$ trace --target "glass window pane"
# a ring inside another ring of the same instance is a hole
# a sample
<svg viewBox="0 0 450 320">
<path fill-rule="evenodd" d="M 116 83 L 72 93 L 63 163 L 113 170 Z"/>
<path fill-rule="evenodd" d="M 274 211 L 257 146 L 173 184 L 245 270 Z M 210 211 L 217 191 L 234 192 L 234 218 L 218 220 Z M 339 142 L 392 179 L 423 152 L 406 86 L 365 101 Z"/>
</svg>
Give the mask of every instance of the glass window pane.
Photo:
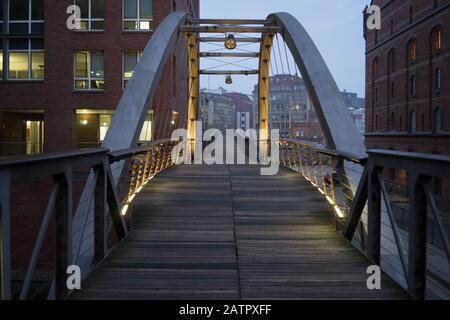
<svg viewBox="0 0 450 320">
<path fill-rule="evenodd" d="M 128 19 L 131 18 L 137 18 L 137 0 L 124 0 L 124 18 Z"/>
<path fill-rule="evenodd" d="M 100 115 L 100 141 L 103 141 L 109 128 L 111 120 L 111 115 L 107 114 L 105 115 Z"/>
<path fill-rule="evenodd" d="M 151 23 L 150 21 L 140 21 L 140 30 L 150 30 L 152 28 Z"/>
<path fill-rule="evenodd" d="M 152 0 L 140 0 L 140 19 L 151 19 L 153 18 L 152 13 Z"/>
<path fill-rule="evenodd" d="M 31 33 L 34 34 L 43 34 L 44 32 L 44 23 L 31 23 Z"/>
<path fill-rule="evenodd" d="M 9 49 L 12 50 L 28 50 L 29 48 L 29 41 L 27 40 L 21 39 L 18 39 L 14 40 L 10 40 L 9 43 Z"/>
<path fill-rule="evenodd" d="M 3 51 L 0 51 L 0 81 L 2 80 L 3 76 Z"/>
<path fill-rule="evenodd" d="M 88 59 L 89 53 L 87 52 L 76 52 L 75 55 L 75 74 L 76 78 L 87 78 L 88 76 Z"/>
<path fill-rule="evenodd" d="M 77 4 L 80 8 L 81 12 L 81 18 L 84 19 L 88 19 L 89 17 L 89 0 L 76 0 L 76 6 Z"/>
<path fill-rule="evenodd" d="M 44 20 L 44 0 L 32 0 L 32 10 L 31 14 L 32 20 Z"/>
<path fill-rule="evenodd" d="M 27 34 L 29 31 L 29 27 L 28 23 L 10 23 L 9 26 L 9 32 L 12 34 Z"/>
<path fill-rule="evenodd" d="M 28 73 L 29 65 L 29 59 L 28 52 L 10 52 L 9 55 L 9 78 L 12 79 L 28 79 L 29 77 Z"/>
<path fill-rule="evenodd" d="M 84 80 L 79 80 L 75 81 L 75 88 L 78 89 L 82 90 L 85 89 L 89 89 L 88 85 L 88 81 Z"/>
<path fill-rule="evenodd" d="M 91 89 L 96 90 L 103 90 L 104 88 L 104 81 L 102 80 L 92 80 L 91 83 Z"/>
<path fill-rule="evenodd" d="M 91 30 L 103 30 L 104 28 L 104 22 L 102 21 L 91 21 Z"/>
<path fill-rule="evenodd" d="M 104 76 L 104 64 L 103 53 L 99 52 L 95 52 L 91 53 L 91 78 L 103 78 Z"/>
<path fill-rule="evenodd" d="M 44 71 L 45 67 L 44 60 L 44 52 L 33 52 L 31 53 L 32 65 L 31 75 L 32 79 L 44 79 Z"/>
<path fill-rule="evenodd" d="M 12 0 L 14 1 L 10 1 L 10 20 L 29 20 L 29 1 L 27 0 Z"/>
<path fill-rule="evenodd" d="M 44 47 L 44 40 L 40 39 L 32 39 L 31 42 L 31 49 L 34 50 L 38 50 L 42 49 L 43 51 Z"/>
<path fill-rule="evenodd" d="M 125 21 L 124 24 L 124 30 L 137 30 L 137 22 L 135 21 Z"/>
<path fill-rule="evenodd" d="M 130 52 L 125 52 L 124 61 L 124 78 L 126 78 L 127 79 L 132 77 L 133 73 L 133 71 L 137 63 L 138 52 L 132 52 L 128 51 Z"/>
<path fill-rule="evenodd" d="M 91 0 L 91 18 L 99 18 L 103 19 L 104 17 L 104 0 Z"/>
<path fill-rule="evenodd" d="M 80 28 L 76 30 L 88 30 L 88 21 L 80 21 Z"/>
<path fill-rule="evenodd" d="M 3 19 L 3 0 L 0 0 L 0 21 L 4 20 Z"/>
</svg>

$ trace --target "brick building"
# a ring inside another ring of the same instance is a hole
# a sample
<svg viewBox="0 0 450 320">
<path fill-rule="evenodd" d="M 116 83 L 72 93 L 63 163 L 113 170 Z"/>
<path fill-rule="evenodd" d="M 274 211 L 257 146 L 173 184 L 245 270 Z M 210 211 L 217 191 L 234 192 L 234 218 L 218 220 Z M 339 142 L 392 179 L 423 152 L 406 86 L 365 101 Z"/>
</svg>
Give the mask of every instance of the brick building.
<svg viewBox="0 0 450 320">
<path fill-rule="evenodd" d="M 367 147 L 450 155 L 450 0 L 410 0 L 406 1 L 374 0 L 372 4 L 380 6 L 382 22 L 381 30 L 368 30 L 365 25 L 366 55 L 366 141 Z M 392 180 L 396 180 L 405 186 L 407 177 L 392 170 L 389 175 Z M 439 194 L 443 192 L 441 183 L 437 181 L 434 191 Z"/>
<path fill-rule="evenodd" d="M 117 104 L 139 58 L 154 30 L 169 13 L 175 10 L 189 11 L 196 17 L 199 13 L 199 0 L 0 0 L 0 126 L 0 156 L 58 151 L 76 148 L 97 146 L 103 139 Z M 142 141 L 169 135 L 172 128 L 184 125 L 187 95 L 187 63 L 184 39 L 180 36 L 176 53 L 169 58 L 159 90 L 159 95 L 154 99 L 141 137 Z M 69 30 L 66 23 L 70 15 L 66 9 L 75 3 L 81 8 L 81 22 L 77 30 Z"/>
<path fill-rule="evenodd" d="M 220 131 L 225 135 L 227 129 L 236 130 L 236 106 L 234 98 L 225 94 L 226 90 L 222 88 L 215 90 L 200 89 L 199 102 L 200 118 L 203 123 L 203 131 L 210 129 L 216 129 Z"/>
</svg>

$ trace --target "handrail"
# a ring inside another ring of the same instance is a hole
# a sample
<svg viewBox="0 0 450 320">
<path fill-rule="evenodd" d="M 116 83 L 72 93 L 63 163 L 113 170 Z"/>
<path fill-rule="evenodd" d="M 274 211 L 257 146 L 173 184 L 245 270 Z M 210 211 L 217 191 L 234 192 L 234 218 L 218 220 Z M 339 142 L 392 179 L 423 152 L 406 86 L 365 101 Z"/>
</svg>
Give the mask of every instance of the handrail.
<svg viewBox="0 0 450 320">
<path fill-rule="evenodd" d="M 293 144 L 298 144 L 311 149 L 316 152 L 326 155 L 336 157 L 358 164 L 364 164 L 367 160 L 367 156 L 363 156 L 363 157 L 350 153 L 344 151 L 329 149 L 301 140 L 289 139 L 283 139 L 282 141 Z"/>
<path fill-rule="evenodd" d="M 93 179 L 85 182 L 92 187 L 88 196 L 89 208 L 93 215 L 94 238 L 90 244 L 94 249 L 93 263 L 87 267 L 89 272 L 98 265 L 110 252 L 108 248 L 110 231 L 114 231 L 118 242 L 122 241 L 128 234 L 127 222 L 132 218 L 127 210 L 134 198 L 155 175 L 172 165 L 171 151 L 176 142 L 169 140 L 155 140 L 144 146 L 122 150 L 114 151 L 104 147 L 30 156 L 11 157 L 0 159 L 0 299 L 11 299 L 11 223 L 11 196 L 13 183 L 27 181 L 35 181 L 39 179 L 51 179 L 52 188 L 41 224 L 26 271 L 23 284 L 17 297 L 21 299 L 29 298 L 33 278 L 46 234 L 50 231 L 49 222 L 55 218 L 55 243 L 56 257 L 54 277 L 47 298 L 64 299 L 69 293 L 66 283 L 68 265 L 78 257 L 78 249 L 73 251 L 74 232 L 72 234 L 72 222 L 77 219 L 73 210 L 75 181 L 72 174 L 80 167 L 93 173 Z M 119 184 L 115 183 L 112 171 L 112 163 L 128 159 L 127 170 L 123 174 Z M 80 233 L 84 234 L 85 224 L 82 224 Z M 79 201 L 76 206 L 84 205 Z M 80 230 L 74 228 L 75 233 Z"/>
</svg>

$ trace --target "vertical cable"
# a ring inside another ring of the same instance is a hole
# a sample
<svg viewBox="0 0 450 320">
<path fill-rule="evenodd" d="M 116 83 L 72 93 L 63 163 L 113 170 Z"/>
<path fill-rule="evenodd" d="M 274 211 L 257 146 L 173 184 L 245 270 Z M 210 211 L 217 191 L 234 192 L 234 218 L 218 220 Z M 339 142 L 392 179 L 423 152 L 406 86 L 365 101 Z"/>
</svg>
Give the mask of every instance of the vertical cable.
<svg viewBox="0 0 450 320">
<path fill-rule="evenodd" d="M 276 39 L 278 51 L 280 59 L 281 66 L 282 70 L 282 73 L 285 74 L 283 61 L 281 60 L 283 59 L 281 53 L 279 42 L 278 34 L 276 34 Z"/>
</svg>

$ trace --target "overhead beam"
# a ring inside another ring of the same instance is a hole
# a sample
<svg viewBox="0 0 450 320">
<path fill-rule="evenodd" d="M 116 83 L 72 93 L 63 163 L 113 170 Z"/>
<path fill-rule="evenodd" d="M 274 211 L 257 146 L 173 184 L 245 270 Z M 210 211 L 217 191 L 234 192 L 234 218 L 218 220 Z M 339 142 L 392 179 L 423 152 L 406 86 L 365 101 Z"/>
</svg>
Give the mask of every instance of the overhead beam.
<svg viewBox="0 0 450 320">
<path fill-rule="evenodd" d="M 207 75 L 250 75 L 255 75 L 259 74 L 259 70 L 202 70 L 201 69 L 200 74 Z"/>
<path fill-rule="evenodd" d="M 241 38 L 237 37 L 236 39 L 235 37 L 235 41 L 239 43 L 239 42 L 246 43 L 260 43 L 262 40 L 262 38 L 256 38 L 258 37 L 252 38 Z M 198 39 L 201 42 L 223 42 L 225 41 L 225 37 L 202 37 Z"/>
<path fill-rule="evenodd" d="M 268 27 L 246 26 L 221 26 L 218 25 L 214 26 L 181 26 L 179 30 L 180 32 L 189 33 L 281 33 L 283 28 L 277 27 Z"/>
<path fill-rule="evenodd" d="M 189 24 L 199 25 L 202 24 L 207 24 L 228 25 L 264 25 L 269 24 L 272 22 L 270 20 L 256 19 L 191 19 L 186 22 Z"/>
<path fill-rule="evenodd" d="M 259 53 L 255 52 L 200 52 L 198 57 L 224 57 L 243 58 L 257 58 L 259 57 Z"/>
</svg>

